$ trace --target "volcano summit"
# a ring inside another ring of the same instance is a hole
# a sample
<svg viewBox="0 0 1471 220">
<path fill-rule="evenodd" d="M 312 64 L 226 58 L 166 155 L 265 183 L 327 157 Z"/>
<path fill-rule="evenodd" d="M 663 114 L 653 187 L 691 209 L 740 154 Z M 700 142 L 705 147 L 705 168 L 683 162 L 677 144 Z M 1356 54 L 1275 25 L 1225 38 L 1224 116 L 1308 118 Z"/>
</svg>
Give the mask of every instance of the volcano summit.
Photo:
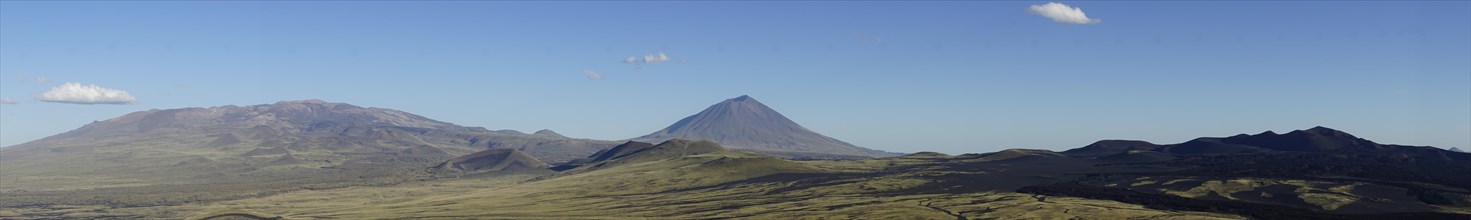
<svg viewBox="0 0 1471 220">
<path fill-rule="evenodd" d="M 671 139 L 710 140 L 733 149 L 750 150 L 786 158 L 807 159 L 832 159 L 897 156 L 896 154 L 859 147 L 812 131 L 800 125 L 753 98 L 744 95 L 717 103 L 694 115 L 684 118 L 664 129 L 635 139 L 634 140 L 656 143 Z"/>
</svg>

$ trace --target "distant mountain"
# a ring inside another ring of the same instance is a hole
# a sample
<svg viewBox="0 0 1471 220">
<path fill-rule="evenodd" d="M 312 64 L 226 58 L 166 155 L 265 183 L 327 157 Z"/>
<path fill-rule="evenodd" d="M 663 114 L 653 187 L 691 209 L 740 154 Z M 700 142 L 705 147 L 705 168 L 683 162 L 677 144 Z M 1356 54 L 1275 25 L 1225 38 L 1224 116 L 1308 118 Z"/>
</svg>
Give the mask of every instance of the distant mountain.
<svg viewBox="0 0 1471 220">
<path fill-rule="evenodd" d="M 401 170 L 419 171 L 458 156 L 467 156 L 452 165 L 473 169 L 502 169 L 500 165 L 481 165 L 490 156 L 470 154 L 490 149 L 506 149 L 513 158 L 530 157 L 511 161 L 535 168 L 542 161 L 557 163 L 577 159 L 618 144 L 618 142 L 567 138 L 548 131 L 534 134 L 461 126 L 395 110 L 313 100 L 246 106 L 226 106 L 142 111 L 91 123 L 74 130 L 34 141 L 0 149 L 0 179 L 22 176 L 48 176 L 105 181 L 124 181 L 134 185 L 236 183 L 286 179 L 308 183 L 337 183 L 344 179 L 400 178 Z M 38 181 L 7 183 L 6 187 L 65 185 L 71 182 Z"/>
<path fill-rule="evenodd" d="M 1448 150 L 1454 152 L 1466 153 L 1466 152 L 1460 149 L 1455 147 L 1452 147 Z"/>
<path fill-rule="evenodd" d="M 671 139 L 710 140 L 730 148 L 755 151 L 786 158 L 811 159 L 825 159 L 897 156 L 897 154 L 863 148 L 814 132 L 798 124 L 753 98 L 744 95 L 717 103 L 694 115 L 685 118 L 659 131 L 633 139 L 637 141 L 652 142 L 660 142 Z"/>
<path fill-rule="evenodd" d="M 613 146 L 616 142 L 566 138 L 548 130 L 531 135 L 509 130 L 493 131 L 484 128 L 459 126 L 392 109 L 358 107 L 350 104 L 325 102 L 318 100 L 300 101 L 285 101 L 267 105 L 228 106 L 141 111 L 102 121 L 95 122 L 72 131 L 7 148 L 6 157 L 20 157 L 38 148 L 92 148 L 101 143 L 110 142 L 136 143 L 161 142 L 151 147 L 174 146 L 195 149 L 209 149 L 229 152 L 239 150 L 243 153 L 250 150 L 281 148 L 294 152 L 346 152 L 363 153 L 390 152 L 427 144 L 442 149 L 452 154 L 462 155 L 490 148 L 515 148 L 542 159 L 559 162 L 583 157 L 598 150 Z"/>
<path fill-rule="evenodd" d="M 538 135 L 550 136 L 557 137 L 566 137 L 554 131 L 547 129 L 542 129 L 544 130 L 539 130 L 533 133 L 533 134 Z"/>
<path fill-rule="evenodd" d="M 1111 140 L 1100 141 L 1083 147 L 1064 151 L 1065 155 L 1083 157 L 1108 157 L 1116 159 L 1127 157 L 1142 157 L 1160 159 L 1167 159 L 1166 155 L 1150 154 L 1138 154 L 1142 151 L 1160 152 L 1178 156 L 1199 155 L 1220 155 L 1283 152 L 1316 153 L 1344 155 L 1356 155 L 1368 157 L 1391 157 L 1401 160 L 1450 162 L 1452 161 L 1471 162 L 1471 156 L 1461 155 L 1449 155 L 1438 148 L 1428 147 L 1381 144 L 1334 129 L 1319 126 L 1303 130 L 1297 130 L 1282 134 L 1268 131 L 1253 135 L 1241 134 L 1228 137 L 1204 137 L 1177 144 L 1159 145 L 1141 141 Z"/>
<path fill-rule="evenodd" d="M 1383 146 L 1368 140 L 1356 137 L 1345 132 L 1319 126 L 1304 130 L 1297 130 L 1282 134 L 1277 134 L 1270 131 L 1255 135 L 1237 135 L 1219 140 L 1221 143 L 1254 146 L 1275 150 L 1284 151 L 1313 152 L 1328 151 L 1344 149 L 1371 150 L 1385 148 Z"/>
</svg>

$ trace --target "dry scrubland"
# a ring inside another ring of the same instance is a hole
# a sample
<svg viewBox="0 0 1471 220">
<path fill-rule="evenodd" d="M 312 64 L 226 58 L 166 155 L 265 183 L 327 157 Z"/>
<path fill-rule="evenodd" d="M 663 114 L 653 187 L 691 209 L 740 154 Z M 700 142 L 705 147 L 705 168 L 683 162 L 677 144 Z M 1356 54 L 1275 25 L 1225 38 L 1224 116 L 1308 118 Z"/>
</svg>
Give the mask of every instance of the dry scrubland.
<svg viewBox="0 0 1471 220">
<path fill-rule="evenodd" d="M 3 213 L 10 217 L 41 212 L 66 212 L 65 217 L 151 217 L 211 219 L 265 219 L 279 217 L 290 219 L 482 218 L 549 219 L 574 218 L 666 218 L 689 219 L 747 218 L 975 219 L 995 218 L 1018 219 L 1047 219 L 1070 218 L 1097 219 L 1140 218 L 1165 219 L 1240 219 L 1236 216 L 1210 213 L 1165 211 L 1112 201 L 1062 197 L 1049 197 L 1010 192 L 1018 183 L 1002 183 L 980 187 L 988 189 L 934 189 L 934 185 L 948 175 L 993 175 L 998 180 L 1026 174 L 1007 171 L 1011 161 L 1039 156 L 1033 151 L 1014 151 L 976 156 L 965 160 L 992 164 L 998 168 L 990 170 L 959 171 L 932 166 L 938 159 L 953 159 L 946 155 L 920 154 L 907 157 L 849 161 L 788 161 L 746 152 L 699 147 L 709 142 L 687 142 L 685 147 L 660 149 L 584 167 L 555 174 L 545 172 L 493 173 L 457 178 L 440 178 L 381 186 L 362 186 L 317 190 L 300 190 L 246 199 L 147 207 L 90 207 L 15 209 L 7 208 Z"/>
<path fill-rule="evenodd" d="M 45 167 L 6 168 L 6 178 L 0 188 L 0 219 L 102 218 L 107 219 L 455 219 L 478 218 L 527 219 L 641 219 L 645 218 L 708 219 L 746 218 L 763 219 L 1219 219 L 1263 218 L 1268 219 L 1379 219 L 1407 214 L 1425 219 L 1471 217 L 1471 196 L 1454 177 L 1433 172 L 1385 173 L 1407 163 L 1388 160 L 1333 160 L 1336 156 L 1297 153 L 1184 156 L 1177 158 L 1131 157 L 1127 154 L 1098 157 L 1072 156 L 1050 151 L 1017 149 L 981 154 L 950 155 L 923 153 L 881 159 L 792 161 L 746 151 L 730 150 L 712 142 L 675 140 L 656 145 L 628 143 L 605 150 L 554 170 L 532 166 L 485 172 L 468 169 L 444 172 L 429 161 L 417 160 L 416 148 L 337 161 L 278 163 L 281 152 L 236 158 L 244 163 L 236 168 L 226 157 L 177 157 L 180 152 L 145 157 L 165 166 L 129 172 L 130 176 L 108 175 L 128 167 L 106 167 L 108 159 L 77 163 L 89 168 L 65 168 L 67 172 L 47 173 Z M 226 176 L 184 172 L 199 166 L 225 168 Z M 128 178 L 155 173 L 180 181 Z M 1300 173 L 1339 174 L 1342 170 L 1363 170 L 1376 172 L 1346 172 L 1357 176 L 1309 175 Z M 1434 159 L 1417 166 L 1456 168 Z M 310 158 L 310 151 L 288 151 L 303 158 Z M 209 178 L 186 178 L 176 175 L 205 175 Z M 106 154 L 137 156 L 149 155 L 112 152 Z M 245 153 L 242 149 L 227 149 L 230 154 Z M 32 165 L 4 160 L 4 164 Z M 488 160 L 519 157 L 484 157 Z"/>
</svg>

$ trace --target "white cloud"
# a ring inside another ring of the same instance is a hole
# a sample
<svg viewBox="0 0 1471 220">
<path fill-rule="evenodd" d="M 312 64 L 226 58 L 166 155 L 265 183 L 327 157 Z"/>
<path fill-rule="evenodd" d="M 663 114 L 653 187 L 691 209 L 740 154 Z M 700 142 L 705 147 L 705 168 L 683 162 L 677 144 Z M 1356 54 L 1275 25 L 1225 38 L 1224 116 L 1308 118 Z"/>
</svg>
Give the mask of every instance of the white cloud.
<svg viewBox="0 0 1471 220">
<path fill-rule="evenodd" d="M 663 52 L 661 52 L 654 54 L 649 54 L 643 55 L 640 60 L 640 56 L 629 56 L 622 61 L 627 64 L 633 64 L 637 65 L 648 64 L 655 64 L 672 61 L 672 58 Z M 683 62 L 683 60 L 680 61 Z"/>
<path fill-rule="evenodd" d="M 18 102 L 12 99 L 6 98 L 0 98 L 0 104 L 18 104 Z"/>
<path fill-rule="evenodd" d="M 583 72 L 589 80 L 600 80 L 603 78 L 603 74 L 601 73 L 590 70 L 584 70 Z"/>
<path fill-rule="evenodd" d="M 1095 24 L 1101 22 L 1101 20 L 1088 18 L 1084 12 L 1080 8 L 1074 7 L 1059 3 L 1053 2 L 1040 5 L 1033 5 L 1028 8 L 1028 12 L 1046 17 L 1058 23 L 1071 24 Z"/>
<path fill-rule="evenodd" d="M 34 98 L 39 101 L 75 104 L 133 104 L 137 102 L 137 99 L 125 91 L 115 89 L 105 88 L 95 85 L 84 85 L 72 82 L 68 82 L 37 95 Z"/>
<path fill-rule="evenodd" d="M 670 61 L 670 57 L 665 54 L 666 53 L 661 52 L 657 54 L 653 54 L 645 55 L 643 61 L 646 64 L 655 64 Z"/>
</svg>

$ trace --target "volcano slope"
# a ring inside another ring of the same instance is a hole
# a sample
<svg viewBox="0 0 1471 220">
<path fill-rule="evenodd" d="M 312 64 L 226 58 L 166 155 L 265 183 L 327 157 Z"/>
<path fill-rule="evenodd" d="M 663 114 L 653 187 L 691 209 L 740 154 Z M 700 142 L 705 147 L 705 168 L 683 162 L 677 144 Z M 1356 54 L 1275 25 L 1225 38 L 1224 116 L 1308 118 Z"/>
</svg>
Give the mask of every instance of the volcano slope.
<svg viewBox="0 0 1471 220">
<path fill-rule="evenodd" d="M 728 99 L 708 107 L 700 112 L 682 119 L 661 130 L 633 139 L 637 141 L 656 142 L 673 139 L 702 140 L 710 140 L 734 149 L 748 150 L 788 159 L 857 159 L 879 157 L 899 156 L 898 154 L 863 148 L 818 133 L 800 125 L 771 108 L 751 97 L 743 95 L 735 98 Z"/>
</svg>

